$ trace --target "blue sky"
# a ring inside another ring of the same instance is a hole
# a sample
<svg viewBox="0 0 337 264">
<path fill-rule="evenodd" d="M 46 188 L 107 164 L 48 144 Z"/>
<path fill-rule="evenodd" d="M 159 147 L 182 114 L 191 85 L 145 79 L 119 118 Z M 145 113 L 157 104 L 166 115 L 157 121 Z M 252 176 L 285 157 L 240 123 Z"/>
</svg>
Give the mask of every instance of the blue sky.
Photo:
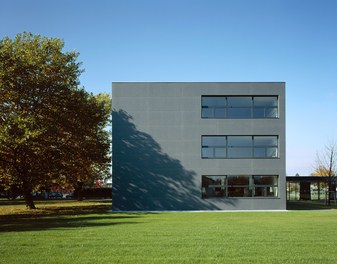
<svg viewBox="0 0 337 264">
<path fill-rule="evenodd" d="M 337 139 L 336 105 L 337 95 L 337 1 L 333 0 L 121 0 L 98 0 L 94 1 L 76 0 L 0 0 L 0 37 L 8 36 L 13 37 L 18 33 L 26 31 L 45 36 L 61 38 L 65 41 L 65 50 L 78 50 L 85 70 L 80 79 L 83 86 L 92 93 L 110 92 L 112 81 L 243 81 L 286 81 L 287 127 L 287 175 L 307 175 L 313 171 L 317 154 L 329 141 Z"/>
</svg>

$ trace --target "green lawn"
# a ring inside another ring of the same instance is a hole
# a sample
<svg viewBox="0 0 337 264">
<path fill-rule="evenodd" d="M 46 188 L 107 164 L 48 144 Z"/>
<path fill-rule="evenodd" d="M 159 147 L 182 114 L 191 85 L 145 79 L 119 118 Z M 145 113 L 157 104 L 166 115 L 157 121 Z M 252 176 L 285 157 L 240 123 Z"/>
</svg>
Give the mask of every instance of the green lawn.
<svg viewBox="0 0 337 264">
<path fill-rule="evenodd" d="M 337 259 L 337 252 L 335 244 L 337 237 L 337 210 L 297 210 L 285 212 L 240 212 L 236 213 L 226 212 L 190 213 L 186 212 L 176 213 L 135 213 L 131 214 L 109 213 L 110 201 L 83 202 L 57 201 L 37 203 L 38 210 L 32 212 L 25 210 L 22 202 L 8 202 L 0 199 L 0 263 L 70 263 L 174 263 L 335 263 Z"/>
</svg>

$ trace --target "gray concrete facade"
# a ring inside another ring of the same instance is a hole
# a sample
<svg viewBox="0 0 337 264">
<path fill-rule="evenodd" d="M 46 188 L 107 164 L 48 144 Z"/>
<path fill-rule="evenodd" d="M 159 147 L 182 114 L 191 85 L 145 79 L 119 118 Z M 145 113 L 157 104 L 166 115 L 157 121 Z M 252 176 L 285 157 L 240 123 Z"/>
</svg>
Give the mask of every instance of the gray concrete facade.
<svg viewBox="0 0 337 264">
<path fill-rule="evenodd" d="M 113 211 L 188 210 L 286 210 L 285 143 L 285 82 L 279 82 L 181 82 L 114 82 L 112 86 L 113 122 L 112 132 L 113 146 Z M 278 118 L 241 119 L 229 118 L 214 119 L 201 117 L 201 98 L 206 95 L 213 96 L 276 96 L 278 100 Z M 278 137 L 278 151 L 277 158 L 220 158 L 208 159 L 202 158 L 201 149 L 202 137 L 206 135 L 245 136 L 265 136 L 272 135 Z M 273 197 L 219 197 L 203 198 L 202 193 L 202 175 L 277 175 L 278 179 L 277 194 Z"/>
</svg>

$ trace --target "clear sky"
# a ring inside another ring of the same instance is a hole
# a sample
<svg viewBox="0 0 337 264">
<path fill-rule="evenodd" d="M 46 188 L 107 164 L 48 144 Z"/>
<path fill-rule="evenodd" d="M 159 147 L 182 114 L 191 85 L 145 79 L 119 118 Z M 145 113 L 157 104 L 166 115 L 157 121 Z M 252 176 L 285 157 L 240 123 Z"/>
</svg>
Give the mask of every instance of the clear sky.
<svg viewBox="0 0 337 264">
<path fill-rule="evenodd" d="M 65 50 L 78 50 L 85 71 L 79 79 L 86 90 L 95 93 L 111 91 L 111 81 L 220 81 L 227 82 L 282 81 L 286 82 L 287 128 L 287 175 L 309 175 L 313 170 L 317 154 L 330 140 L 337 139 L 337 1 L 333 0 L 95 0 L 0 0 L 0 37 L 8 36 L 12 38 L 18 33 L 26 31 L 45 36 L 61 38 L 65 41 Z"/>
</svg>

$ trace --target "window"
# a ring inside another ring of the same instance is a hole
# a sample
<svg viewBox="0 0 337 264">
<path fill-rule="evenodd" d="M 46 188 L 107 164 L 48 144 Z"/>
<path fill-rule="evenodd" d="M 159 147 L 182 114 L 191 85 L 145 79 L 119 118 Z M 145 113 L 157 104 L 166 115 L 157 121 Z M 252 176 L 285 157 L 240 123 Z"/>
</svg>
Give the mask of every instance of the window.
<svg viewBox="0 0 337 264">
<path fill-rule="evenodd" d="M 202 143 L 201 152 L 202 158 L 267 158 L 278 158 L 278 136 L 202 136 Z"/>
<path fill-rule="evenodd" d="M 224 118 L 226 115 L 226 98 L 224 97 L 202 97 L 202 117 L 207 118 Z"/>
<path fill-rule="evenodd" d="M 227 157 L 226 152 L 226 145 L 227 145 L 225 136 L 203 136 L 202 139 L 202 157 L 205 158 L 225 158 Z"/>
<path fill-rule="evenodd" d="M 252 116 L 252 108 L 253 104 L 252 97 L 227 97 L 227 118 L 234 118 L 232 119 L 241 118 L 251 118 Z"/>
<path fill-rule="evenodd" d="M 264 118 L 278 118 L 278 96 L 202 96 L 201 99 L 202 108 L 201 117 L 204 118 L 216 118 L 239 119 Z"/>
<path fill-rule="evenodd" d="M 254 99 L 253 101 L 254 105 L 253 110 L 253 114 L 254 118 L 277 118 L 278 116 L 278 101 L 276 96 L 272 96 L 274 97 L 253 97 Z"/>
<path fill-rule="evenodd" d="M 277 178 L 276 176 L 253 176 L 254 184 L 254 196 L 257 197 L 261 196 L 264 197 L 273 197 L 277 196 L 278 185 Z"/>
<path fill-rule="evenodd" d="M 252 136 L 228 136 L 228 147 L 227 145 L 228 153 L 228 157 L 231 158 L 249 158 L 253 157 L 253 143 Z"/>
<path fill-rule="evenodd" d="M 254 141 L 254 157 L 259 158 L 274 158 L 278 156 L 278 140 L 277 136 L 255 136 L 253 137 Z"/>
<path fill-rule="evenodd" d="M 202 176 L 202 194 L 203 198 L 214 197 L 225 197 L 227 196 L 226 187 L 227 185 L 226 180 L 226 176 Z"/>
<path fill-rule="evenodd" d="M 202 175 L 202 198 L 221 197 L 278 197 L 278 176 L 274 175 L 212 175 L 208 176 Z"/>
<path fill-rule="evenodd" d="M 245 176 L 228 176 L 227 180 L 228 188 L 228 197 L 251 197 L 252 195 L 252 189 L 250 184 L 251 180 L 251 176 L 247 176 L 243 175 Z"/>
</svg>

